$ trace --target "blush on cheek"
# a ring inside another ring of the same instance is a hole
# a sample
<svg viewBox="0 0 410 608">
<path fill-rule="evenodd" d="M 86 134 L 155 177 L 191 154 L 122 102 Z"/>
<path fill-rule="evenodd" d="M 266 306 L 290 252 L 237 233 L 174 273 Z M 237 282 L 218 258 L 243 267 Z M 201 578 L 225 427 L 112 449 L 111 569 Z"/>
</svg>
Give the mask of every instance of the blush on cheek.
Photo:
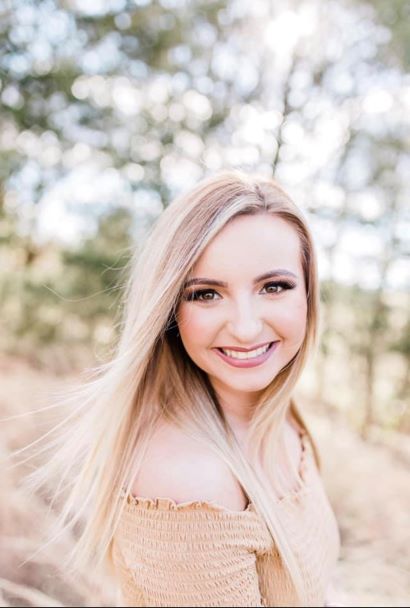
<svg viewBox="0 0 410 608">
<path fill-rule="evenodd" d="M 206 343 L 207 334 L 209 333 L 209 321 L 207 321 L 206 315 L 200 314 L 203 311 L 194 311 L 187 305 L 181 305 L 177 317 L 180 335 L 187 344 L 193 344 Z"/>
<path fill-rule="evenodd" d="M 275 319 L 275 324 L 281 333 L 283 338 L 293 341 L 303 340 L 306 330 L 306 320 L 307 310 L 306 303 L 300 302 L 300 304 L 296 304 L 278 313 Z"/>
</svg>

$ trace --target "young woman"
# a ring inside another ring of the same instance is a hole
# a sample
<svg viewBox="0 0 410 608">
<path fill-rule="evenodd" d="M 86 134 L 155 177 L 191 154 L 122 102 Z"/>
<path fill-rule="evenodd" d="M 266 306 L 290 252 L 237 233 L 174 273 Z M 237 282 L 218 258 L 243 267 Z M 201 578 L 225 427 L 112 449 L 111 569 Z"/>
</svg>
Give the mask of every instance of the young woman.
<svg viewBox="0 0 410 608">
<path fill-rule="evenodd" d="M 296 206 L 274 181 L 224 172 L 200 183 L 196 188 L 167 207 L 132 264 L 130 280 L 125 295 L 124 319 L 116 355 L 85 388 L 73 413 L 75 427 L 66 432 L 57 455 L 42 472 L 43 477 L 57 471 L 61 486 L 71 483 L 61 520 L 68 526 L 84 522 L 74 553 L 76 565 L 107 560 L 113 565 L 121 593 L 123 606 L 322 606 L 328 601 L 327 589 L 339 552 L 338 528 L 321 481 L 315 446 L 291 395 L 314 346 L 318 327 L 318 284 L 315 254 L 307 223 Z"/>
</svg>

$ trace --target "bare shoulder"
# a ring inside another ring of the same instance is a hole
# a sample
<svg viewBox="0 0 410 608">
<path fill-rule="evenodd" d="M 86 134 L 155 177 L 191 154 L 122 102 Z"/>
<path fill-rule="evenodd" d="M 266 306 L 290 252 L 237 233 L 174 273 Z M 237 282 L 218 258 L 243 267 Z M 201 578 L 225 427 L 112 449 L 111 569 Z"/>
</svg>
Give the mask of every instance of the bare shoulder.
<svg viewBox="0 0 410 608">
<path fill-rule="evenodd" d="M 178 503 L 196 501 L 206 501 L 213 502 L 230 510 L 241 511 L 245 509 L 247 504 L 247 498 L 238 482 L 226 464 L 209 448 L 197 442 L 175 426 L 170 423 L 164 422 L 155 432 L 150 442 L 140 470 L 133 482 L 131 490 L 133 495 L 141 497 L 154 498 L 169 498 Z"/>
</svg>

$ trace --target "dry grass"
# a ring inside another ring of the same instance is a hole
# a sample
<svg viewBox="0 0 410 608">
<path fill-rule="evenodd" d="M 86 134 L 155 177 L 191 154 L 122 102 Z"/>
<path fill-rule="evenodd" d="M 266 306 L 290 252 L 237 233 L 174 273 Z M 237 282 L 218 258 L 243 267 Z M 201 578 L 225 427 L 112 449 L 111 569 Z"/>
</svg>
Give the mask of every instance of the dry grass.
<svg viewBox="0 0 410 608">
<path fill-rule="evenodd" d="M 313 404 L 307 404 L 308 416 L 322 454 L 325 483 L 339 523 L 342 540 L 342 550 L 335 581 L 338 588 L 343 589 L 343 603 L 352 606 L 408 606 L 410 599 L 410 567 L 409 528 L 410 485 L 408 472 L 410 459 L 407 437 L 380 434 L 372 444 L 365 444 L 340 421 L 317 415 Z M 0 606 L 115 606 L 113 588 L 90 575 L 73 580 L 60 566 L 61 556 L 65 554 L 73 540 L 67 536 L 26 562 L 41 544 L 48 510 L 42 499 L 35 497 L 29 501 L 20 486 L 22 470 L 6 468 L 0 479 Z M 74 378 L 58 377 L 50 373 L 33 369 L 21 360 L 7 358 L 0 360 L 0 419 L 21 414 L 45 405 L 52 391 L 60 389 Z M 23 417 L 2 423 L 0 450 L 4 456 L 38 436 L 41 429 L 36 427 L 32 416 Z"/>
<path fill-rule="evenodd" d="M 410 448 L 408 437 L 387 435 L 371 443 L 366 443 L 342 424 L 322 418 L 315 418 L 312 413 L 309 417 L 315 436 L 320 444 L 325 484 L 339 524 L 342 543 L 341 555 L 336 576 L 337 587 L 343 589 L 344 601 L 351 606 L 408 606 L 410 599 L 410 520 L 409 516 L 410 494 L 409 474 Z"/>
</svg>

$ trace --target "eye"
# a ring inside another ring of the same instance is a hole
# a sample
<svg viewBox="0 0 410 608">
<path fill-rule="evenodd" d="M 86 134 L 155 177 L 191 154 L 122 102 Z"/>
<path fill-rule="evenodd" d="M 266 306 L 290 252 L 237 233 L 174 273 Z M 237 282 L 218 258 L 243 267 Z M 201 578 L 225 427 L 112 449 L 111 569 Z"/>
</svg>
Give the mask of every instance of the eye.
<svg viewBox="0 0 410 608">
<path fill-rule="evenodd" d="M 263 289 L 265 289 L 268 294 L 277 294 L 287 290 L 294 289 L 295 285 L 286 281 L 277 281 L 275 282 L 271 282 L 264 285 Z"/>
<path fill-rule="evenodd" d="M 216 291 L 212 289 L 202 289 L 200 290 L 195 290 L 184 296 L 184 299 L 188 301 L 210 302 L 215 300 L 217 295 L 218 295 Z"/>
</svg>

